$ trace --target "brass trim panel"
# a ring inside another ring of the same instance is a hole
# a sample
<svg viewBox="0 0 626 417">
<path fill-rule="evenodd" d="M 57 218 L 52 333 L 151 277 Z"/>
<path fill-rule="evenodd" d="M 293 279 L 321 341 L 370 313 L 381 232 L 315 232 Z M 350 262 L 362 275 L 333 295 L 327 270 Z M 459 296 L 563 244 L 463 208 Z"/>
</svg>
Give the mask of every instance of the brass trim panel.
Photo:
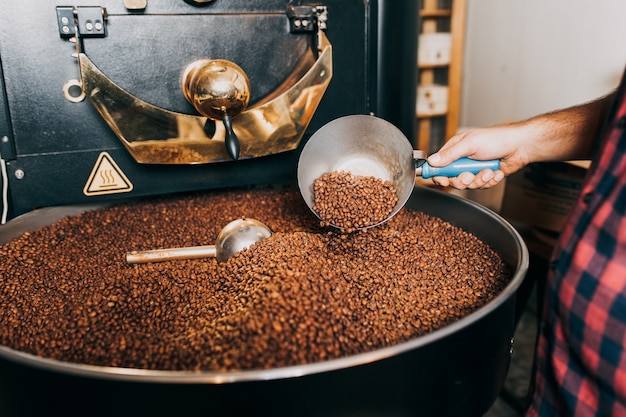
<svg viewBox="0 0 626 417">
<path fill-rule="evenodd" d="M 225 145 L 225 129 L 222 123 L 200 116 L 169 111 L 141 100 L 124 90 L 100 71 L 84 52 L 78 52 L 78 58 L 83 92 L 136 161 L 143 164 L 201 164 L 230 161 Z M 233 120 L 233 129 L 239 140 L 240 146 L 239 159 L 255 158 L 293 150 L 297 148 L 332 78 L 332 47 L 324 33 L 319 32 L 319 54 L 316 60 L 314 50 L 308 50 L 294 70 L 281 86 L 262 100 L 246 109 Z M 159 137 L 152 136 L 157 132 Z"/>
</svg>

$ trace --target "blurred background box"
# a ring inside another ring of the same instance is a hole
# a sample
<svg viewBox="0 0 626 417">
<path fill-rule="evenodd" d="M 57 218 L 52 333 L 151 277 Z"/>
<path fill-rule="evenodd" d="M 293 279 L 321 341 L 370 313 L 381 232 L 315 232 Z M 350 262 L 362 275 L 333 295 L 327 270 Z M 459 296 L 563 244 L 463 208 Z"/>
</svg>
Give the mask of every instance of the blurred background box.
<svg viewBox="0 0 626 417">
<path fill-rule="evenodd" d="M 568 215 L 579 195 L 589 165 L 588 161 L 570 161 L 566 162 L 547 162 L 531 164 L 518 172 L 509 176 L 507 179 L 502 202 L 501 213 L 505 218 L 524 223 L 530 226 L 553 232 L 560 232 L 565 224 Z"/>
<path fill-rule="evenodd" d="M 430 115 L 436 115 L 445 114 L 448 109 L 448 102 L 449 90 L 448 86 L 442 85 L 426 85 L 417 87 L 417 96 L 416 111 L 419 116 Z"/>
<path fill-rule="evenodd" d="M 450 63 L 451 55 L 452 40 L 451 33 L 439 32 L 435 33 L 425 33 L 419 35 L 418 64 L 421 65 L 446 65 Z"/>
</svg>

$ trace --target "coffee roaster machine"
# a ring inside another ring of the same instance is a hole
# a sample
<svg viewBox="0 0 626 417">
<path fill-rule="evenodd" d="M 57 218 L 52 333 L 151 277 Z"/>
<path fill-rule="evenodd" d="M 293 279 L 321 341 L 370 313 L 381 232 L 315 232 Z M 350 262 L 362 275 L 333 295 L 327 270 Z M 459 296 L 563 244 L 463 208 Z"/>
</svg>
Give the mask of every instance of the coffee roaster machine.
<svg viewBox="0 0 626 417">
<path fill-rule="evenodd" d="M 351 114 L 373 114 L 396 125 L 411 140 L 415 139 L 415 111 L 418 2 L 409 0 L 76 0 L 71 2 L 56 0 L 0 1 L 0 154 L 2 193 L 1 245 L 17 235 L 85 208 L 123 200 L 199 190 L 295 185 L 299 152 L 315 131 L 332 120 Z M 172 372 L 84 366 L 44 359 L 0 346 L 0 415 L 132 416 L 149 415 L 309 416 L 481 416 L 499 394 L 510 363 L 517 294 L 528 266 L 528 252 L 518 233 L 499 216 L 471 202 L 418 186 L 406 206 L 440 217 L 478 235 L 499 252 L 512 270 L 511 284 L 489 304 L 469 316 L 431 334 L 389 348 L 337 360 L 278 369 L 225 372 Z"/>
<path fill-rule="evenodd" d="M 202 189 L 294 182 L 298 151 L 315 130 L 334 118 L 349 114 L 376 114 L 400 126 L 409 139 L 415 136 L 414 116 L 418 15 L 416 2 L 343 0 L 322 2 L 271 0 L 85 0 L 76 4 L 58 1 L 3 2 L 0 18 L 1 75 L 0 80 L 0 157 L 5 168 L 2 176 L 5 220 L 37 208 L 63 204 L 88 203 Z"/>
</svg>

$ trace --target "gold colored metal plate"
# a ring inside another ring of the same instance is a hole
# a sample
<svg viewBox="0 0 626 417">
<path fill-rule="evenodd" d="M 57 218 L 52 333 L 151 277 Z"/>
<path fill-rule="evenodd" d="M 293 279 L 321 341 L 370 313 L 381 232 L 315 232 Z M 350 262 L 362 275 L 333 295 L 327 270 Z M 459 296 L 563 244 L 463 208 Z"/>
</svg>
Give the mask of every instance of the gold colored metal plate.
<svg viewBox="0 0 626 417">
<path fill-rule="evenodd" d="M 200 116 L 169 111 L 143 101 L 124 90 L 100 71 L 83 51 L 78 56 L 80 66 L 83 91 L 88 98 L 136 161 L 145 164 L 200 164 L 230 161 L 225 145 L 225 129 L 222 123 Z M 240 159 L 248 159 L 280 153 L 296 149 L 304 134 L 332 78 L 332 48 L 326 36 L 320 32 L 320 52 L 316 60 L 312 50 L 307 51 L 297 66 L 280 87 L 257 103 L 249 107 L 233 120 L 233 129 L 240 142 Z"/>
<path fill-rule="evenodd" d="M 124 5 L 127 10 L 144 10 L 147 6 L 147 0 L 124 0 Z"/>
</svg>

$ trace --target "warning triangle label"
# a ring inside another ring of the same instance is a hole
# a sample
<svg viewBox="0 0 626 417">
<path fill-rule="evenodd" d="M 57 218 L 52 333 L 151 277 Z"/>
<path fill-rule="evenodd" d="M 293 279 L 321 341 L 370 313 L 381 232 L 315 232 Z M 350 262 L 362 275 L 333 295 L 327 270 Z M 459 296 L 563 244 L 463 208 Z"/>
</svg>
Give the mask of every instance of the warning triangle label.
<svg viewBox="0 0 626 417">
<path fill-rule="evenodd" d="M 102 152 L 99 156 L 84 187 L 83 192 L 86 196 L 91 196 L 112 194 L 123 193 L 132 191 L 133 186 L 123 172 L 107 152 Z"/>
</svg>

